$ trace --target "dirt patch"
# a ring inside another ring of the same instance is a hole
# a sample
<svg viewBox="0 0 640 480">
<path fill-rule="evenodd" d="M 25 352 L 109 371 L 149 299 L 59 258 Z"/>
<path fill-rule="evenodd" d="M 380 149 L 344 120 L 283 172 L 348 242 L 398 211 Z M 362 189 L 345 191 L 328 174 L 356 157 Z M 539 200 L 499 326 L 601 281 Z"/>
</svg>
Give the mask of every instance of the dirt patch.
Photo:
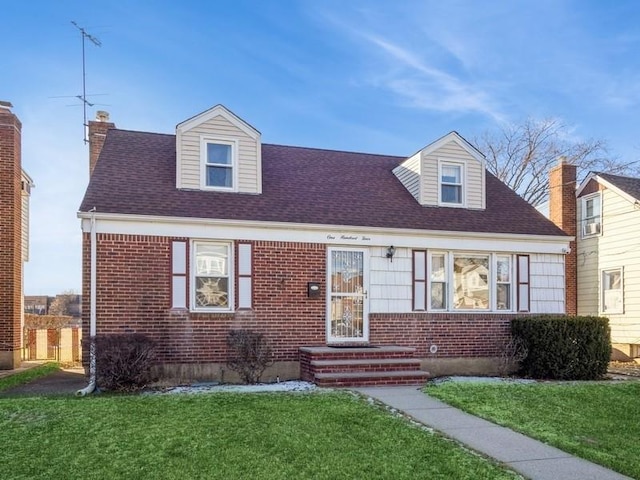
<svg viewBox="0 0 640 480">
<path fill-rule="evenodd" d="M 631 377 L 636 377 L 640 378 L 640 364 L 633 362 L 624 362 L 614 361 L 609 363 L 608 372 L 609 374 L 630 376 Z"/>
</svg>

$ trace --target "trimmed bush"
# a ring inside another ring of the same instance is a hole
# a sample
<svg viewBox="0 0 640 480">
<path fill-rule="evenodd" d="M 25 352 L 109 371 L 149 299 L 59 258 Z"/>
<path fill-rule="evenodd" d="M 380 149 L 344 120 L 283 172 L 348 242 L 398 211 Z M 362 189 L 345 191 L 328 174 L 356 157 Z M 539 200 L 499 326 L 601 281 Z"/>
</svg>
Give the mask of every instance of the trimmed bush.
<svg viewBox="0 0 640 480">
<path fill-rule="evenodd" d="M 512 320 L 511 325 L 512 336 L 521 341 L 528 353 L 521 363 L 521 373 L 532 378 L 570 380 L 592 380 L 601 378 L 606 373 L 611 354 L 610 331 L 607 318 L 588 316 L 547 316 L 523 317 Z"/>
<path fill-rule="evenodd" d="M 252 330 L 233 330 L 228 333 L 227 344 L 231 351 L 227 364 L 230 369 L 238 373 L 245 383 L 252 384 L 258 383 L 265 369 L 273 363 L 272 356 L 272 351 L 264 334 L 251 331 Z"/>
<path fill-rule="evenodd" d="M 106 390 L 124 392 L 130 392 L 142 389 L 154 380 L 151 371 L 155 358 L 155 343 L 143 334 L 115 334 L 113 335 L 96 335 L 96 382 L 99 387 Z M 90 348 L 90 340 L 85 340 L 83 346 L 88 352 Z"/>
</svg>

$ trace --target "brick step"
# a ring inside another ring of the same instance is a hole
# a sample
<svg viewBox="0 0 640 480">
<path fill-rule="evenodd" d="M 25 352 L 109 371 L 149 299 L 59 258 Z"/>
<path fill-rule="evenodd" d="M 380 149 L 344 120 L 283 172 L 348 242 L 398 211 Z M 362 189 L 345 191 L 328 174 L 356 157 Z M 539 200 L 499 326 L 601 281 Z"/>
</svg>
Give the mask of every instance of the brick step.
<svg viewBox="0 0 640 480">
<path fill-rule="evenodd" d="M 420 385 L 425 383 L 428 378 L 429 374 L 426 372 L 418 370 L 404 370 L 406 371 L 383 372 L 362 372 L 320 373 L 315 374 L 315 383 L 321 387 L 341 387 L 364 386 L 395 385 Z"/>
<path fill-rule="evenodd" d="M 310 364 L 316 374 L 323 373 L 352 372 L 377 371 L 420 370 L 420 359 L 405 358 L 379 359 L 365 358 L 367 359 L 353 359 L 325 360 L 312 360 Z"/>
<path fill-rule="evenodd" d="M 412 357 L 416 348 L 391 346 L 371 347 L 325 347 L 301 347 L 300 351 L 302 355 L 310 359 L 317 360 L 362 359 L 363 358 L 373 359 L 384 358 L 403 358 Z"/>
</svg>

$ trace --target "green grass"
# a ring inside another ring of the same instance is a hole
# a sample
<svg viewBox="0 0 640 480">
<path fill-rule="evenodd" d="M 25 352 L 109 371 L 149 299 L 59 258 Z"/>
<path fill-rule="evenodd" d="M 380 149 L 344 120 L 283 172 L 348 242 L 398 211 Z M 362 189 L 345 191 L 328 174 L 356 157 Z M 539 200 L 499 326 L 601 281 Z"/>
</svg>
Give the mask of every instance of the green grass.
<svg viewBox="0 0 640 480">
<path fill-rule="evenodd" d="M 491 479 L 515 478 L 513 474 L 445 439 L 346 392 L 305 394 L 211 394 L 189 395 L 98 396 L 87 398 L 55 397 L 17 397 L 0 399 L 0 427 L 3 450 L 0 466 L 0 478 L 23 479 L 51 478 L 78 479 L 320 479 Z"/>
<path fill-rule="evenodd" d="M 619 383 L 592 382 L 578 383 L 493 384 L 479 383 L 453 382 L 429 385 L 426 390 L 428 394 L 466 411 L 536 438 L 570 453 L 635 478 L 640 478 L 640 382 L 629 382 Z"/>
<path fill-rule="evenodd" d="M 50 374 L 61 369 L 57 363 L 47 363 L 42 365 L 14 374 L 8 376 L 0 379 L 0 391 L 6 390 L 29 382 L 33 380 Z"/>
</svg>

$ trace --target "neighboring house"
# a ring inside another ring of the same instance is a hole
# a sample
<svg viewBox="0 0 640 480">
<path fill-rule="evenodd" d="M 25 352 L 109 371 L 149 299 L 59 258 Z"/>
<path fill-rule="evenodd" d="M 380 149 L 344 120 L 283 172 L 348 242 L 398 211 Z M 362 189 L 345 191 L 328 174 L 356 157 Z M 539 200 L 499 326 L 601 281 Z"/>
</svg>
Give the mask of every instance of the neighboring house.
<svg viewBox="0 0 640 480">
<path fill-rule="evenodd" d="M 39 315 L 47 315 L 52 314 L 51 309 L 55 301 L 63 305 L 66 311 L 65 315 L 73 317 L 75 323 L 80 320 L 82 313 L 82 295 L 65 293 L 63 294 L 57 294 L 55 297 L 38 295 L 38 296 L 24 295 L 24 313 Z"/>
<path fill-rule="evenodd" d="M 493 372 L 508 336 L 510 320 L 520 314 L 565 313 L 565 259 L 572 239 L 487 171 L 484 156 L 454 131 L 407 158 L 261 143 L 261 133 L 220 104 L 177 125 L 175 135 L 118 130 L 103 112 L 89 126 L 91 179 L 79 211 L 83 232 L 83 329 L 86 336 L 94 325 L 97 334 L 140 332 L 157 341 L 161 375 L 168 377 L 227 379 L 227 332 L 243 328 L 263 332 L 273 348 L 275 362 L 264 378 L 303 378 L 327 384 L 349 366 L 378 373 L 353 372 L 340 383 L 400 383 L 424 379 L 424 368 L 433 374 Z M 412 364 L 400 373 L 387 372 L 389 365 L 403 362 Z"/>
<path fill-rule="evenodd" d="M 21 122 L 11 110 L 12 106 L 9 102 L 0 101 L 0 369 L 13 369 L 20 365 L 23 345 L 22 330 L 24 324 L 23 301 L 24 264 L 28 259 L 29 198 L 31 190 L 34 186 L 32 179 L 21 169 Z"/>
<path fill-rule="evenodd" d="M 577 262 L 578 284 L 578 313 L 582 315 L 599 315 L 609 318 L 615 358 L 640 357 L 640 179 L 593 172 L 582 182 L 577 191 L 578 239 Z"/>
<path fill-rule="evenodd" d="M 47 315 L 49 311 L 49 308 L 54 298 L 44 295 L 35 296 L 31 295 L 26 295 L 24 298 L 24 313 L 28 314 L 41 315 Z"/>
</svg>

